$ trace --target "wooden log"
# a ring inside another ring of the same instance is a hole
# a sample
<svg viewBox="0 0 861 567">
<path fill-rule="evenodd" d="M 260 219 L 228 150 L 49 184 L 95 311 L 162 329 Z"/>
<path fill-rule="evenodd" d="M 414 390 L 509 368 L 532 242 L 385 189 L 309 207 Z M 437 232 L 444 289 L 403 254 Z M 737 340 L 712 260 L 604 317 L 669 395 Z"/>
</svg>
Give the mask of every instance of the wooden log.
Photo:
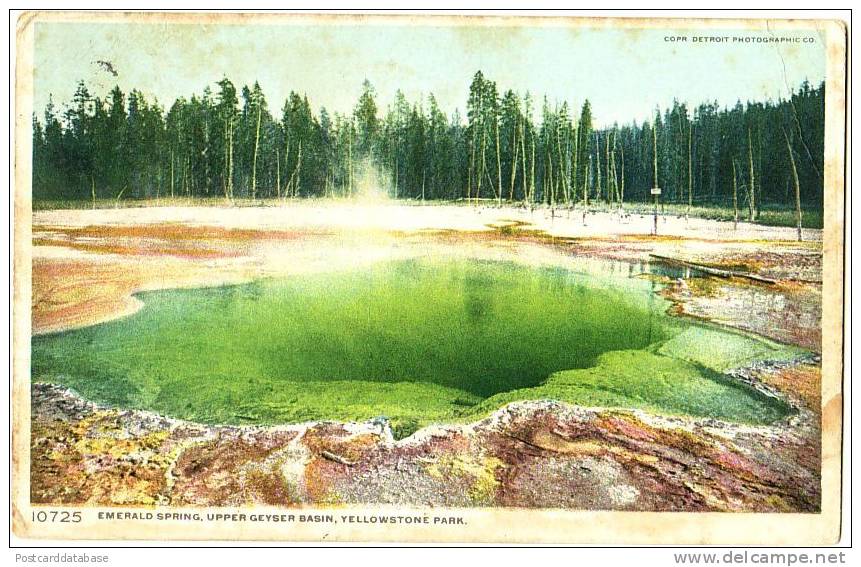
<svg viewBox="0 0 861 567">
<path fill-rule="evenodd" d="M 323 457 L 334 462 L 348 466 L 354 466 L 355 462 L 350 461 L 347 459 L 339 455 L 337 455 L 326 450 L 322 450 L 321 455 Z"/>
<path fill-rule="evenodd" d="M 679 259 L 650 253 L 650 257 L 669 263 L 698 270 L 709 275 L 726 278 L 734 277 L 743 278 L 762 283 L 771 284 L 775 284 L 779 282 L 777 280 L 754 274 L 732 270 L 717 268 L 697 263 Z"/>
</svg>

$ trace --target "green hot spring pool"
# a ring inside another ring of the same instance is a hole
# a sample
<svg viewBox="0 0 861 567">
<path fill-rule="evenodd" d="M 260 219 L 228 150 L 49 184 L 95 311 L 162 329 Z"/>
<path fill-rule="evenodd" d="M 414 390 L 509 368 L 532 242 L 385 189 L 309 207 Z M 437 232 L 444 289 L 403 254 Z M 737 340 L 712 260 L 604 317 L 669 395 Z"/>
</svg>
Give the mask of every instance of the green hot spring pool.
<svg viewBox="0 0 861 567">
<path fill-rule="evenodd" d="M 515 263 L 443 258 L 425 258 L 377 264 L 373 267 L 281 279 L 264 279 L 249 284 L 140 293 L 144 307 L 133 316 L 79 329 L 32 338 L 32 380 L 67 385 L 90 400 L 121 407 L 144 409 L 206 423 L 282 423 L 324 419 L 363 420 L 384 415 L 403 433 L 434 421 L 459 421 L 478 418 L 514 400 L 553 399 L 591 406 L 637 407 L 662 413 L 701 416 L 758 424 L 773 422 L 790 412 L 786 405 L 724 377 L 720 371 L 752 361 L 796 356 L 796 349 L 666 315 L 668 303 L 655 293 L 657 284 L 618 264 L 562 268 L 532 267 Z"/>
</svg>

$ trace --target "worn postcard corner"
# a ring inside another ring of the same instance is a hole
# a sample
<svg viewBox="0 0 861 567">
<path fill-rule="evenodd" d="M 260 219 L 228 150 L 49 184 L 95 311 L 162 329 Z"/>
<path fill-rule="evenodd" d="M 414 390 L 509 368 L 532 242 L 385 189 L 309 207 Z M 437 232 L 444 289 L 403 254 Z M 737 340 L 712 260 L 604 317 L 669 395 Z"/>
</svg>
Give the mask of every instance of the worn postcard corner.
<svg viewBox="0 0 861 567">
<path fill-rule="evenodd" d="M 841 511 L 846 23 L 837 21 L 446 16 L 24 12 L 16 19 L 12 527 L 19 538 L 74 539 L 817 545 L 839 540 Z"/>
</svg>

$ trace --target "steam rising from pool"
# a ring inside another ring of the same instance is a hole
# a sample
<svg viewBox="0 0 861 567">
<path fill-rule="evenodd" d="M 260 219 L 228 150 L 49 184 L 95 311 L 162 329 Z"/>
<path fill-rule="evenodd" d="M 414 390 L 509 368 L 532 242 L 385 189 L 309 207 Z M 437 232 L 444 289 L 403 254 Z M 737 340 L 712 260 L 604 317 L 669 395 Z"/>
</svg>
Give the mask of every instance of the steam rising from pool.
<svg viewBox="0 0 861 567">
<path fill-rule="evenodd" d="M 353 194 L 357 201 L 367 203 L 379 203 L 386 201 L 395 196 L 395 191 L 392 174 L 386 169 L 368 157 L 353 165 Z"/>
</svg>

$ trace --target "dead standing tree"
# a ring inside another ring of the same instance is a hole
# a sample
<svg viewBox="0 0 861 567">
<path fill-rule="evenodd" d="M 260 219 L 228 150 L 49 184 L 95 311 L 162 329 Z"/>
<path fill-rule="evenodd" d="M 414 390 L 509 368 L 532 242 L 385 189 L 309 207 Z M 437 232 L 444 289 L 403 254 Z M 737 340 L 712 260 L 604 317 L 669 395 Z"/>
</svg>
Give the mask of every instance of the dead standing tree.
<svg viewBox="0 0 861 567">
<path fill-rule="evenodd" d="M 569 205 L 572 209 L 574 206 L 574 201 L 576 200 L 578 168 L 579 164 L 578 162 L 579 146 L 579 131 L 575 125 L 572 134 L 574 142 L 574 147 L 572 155 L 572 174 L 573 176 L 571 189 L 572 193 Z"/>
<path fill-rule="evenodd" d="M 620 167 L 621 171 L 620 180 L 620 198 L 619 205 L 620 211 L 624 212 L 625 183 L 625 167 L 624 146 L 620 146 Z"/>
<path fill-rule="evenodd" d="M 521 149 L 522 175 L 523 179 L 522 181 L 524 202 L 524 206 L 526 206 L 528 201 L 529 195 L 527 168 L 527 157 L 525 137 L 526 137 L 525 123 L 525 117 L 521 125 L 521 134 L 520 139 Z"/>
<path fill-rule="evenodd" d="M 279 200 L 281 197 L 281 184 L 280 161 L 280 153 L 277 147 L 275 148 L 276 162 L 276 174 L 275 178 L 276 182 L 276 196 Z"/>
<path fill-rule="evenodd" d="M 262 106 L 259 97 L 256 99 L 257 115 L 253 158 L 252 171 L 252 177 L 251 198 L 255 200 L 257 193 L 257 165 L 259 149 L 260 135 L 262 112 Z"/>
<path fill-rule="evenodd" d="M 494 112 L 495 139 L 496 151 L 497 173 L 497 203 L 500 208 L 502 204 L 502 197 L 503 193 L 502 180 L 501 157 L 499 126 L 499 117 L 497 112 Z"/>
<path fill-rule="evenodd" d="M 691 212 L 693 199 L 692 194 L 693 190 L 692 187 L 692 122 L 689 122 L 688 135 L 688 202 L 686 216 L 686 221 Z"/>
<path fill-rule="evenodd" d="M 516 180 L 518 160 L 519 158 L 518 153 L 519 149 L 518 142 L 518 131 L 520 122 L 519 115 L 515 115 L 515 122 L 512 134 L 512 139 L 513 155 L 511 165 L 511 169 L 509 193 L 509 202 L 514 203 L 514 192 Z"/>
<path fill-rule="evenodd" d="M 601 182 L 601 174 L 600 145 L 600 139 L 597 131 L 595 134 L 595 145 L 596 167 L 595 166 L 596 174 L 596 192 L 595 196 L 597 202 L 600 200 L 602 191 Z"/>
<path fill-rule="evenodd" d="M 567 206 L 570 195 L 569 177 L 566 171 L 566 166 L 565 151 L 562 146 L 561 139 L 561 127 L 557 127 L 556 134 L 556 142 L 559 166 L 559 173 L 563 194 L 563 201 Z"/>
<path fill-rule="evenodd" d="M 800 197 L 800 184 L 791 142 L 786 130 L 782 128 L 783 133 L 785 140 L 790 162 L 792 176 L 794 184 L 795 192 L 796 225 L 797 231 L 797 240 L 802 242 L 802 215 Z"/>
<path fill-rule="evenodd" d="M 749 195 L 748 201 L 749 209 L 749 221 L 754 222 L 757 217 L 756 192 L 755 194 L 756 181 L 753 162 L 752 141 L 750 128 L 748 128 L 748 151 L 749 173 L 749 187 L 748 191 Z"/>
<path fill-rule="evenodd" d="M 614 180 L 610 165 L 610 141 L 612 137 L 612 130 L 607 135 L 605 141 L 605 174 L 608 210 L 609 206 L 615 198 L 614 192 L 615 190 L 613 181 Z"/>
<path fill-rule="evenodd" d="M 733 178 L 732 181 L 733 191 L 732 193 L 734 221 L 734 230 L 736 230 L 738 222 L 739 215 L 737 193 L 737 173 L 736 160 L 733 158 L 732 163 Z"/>
</svg>

